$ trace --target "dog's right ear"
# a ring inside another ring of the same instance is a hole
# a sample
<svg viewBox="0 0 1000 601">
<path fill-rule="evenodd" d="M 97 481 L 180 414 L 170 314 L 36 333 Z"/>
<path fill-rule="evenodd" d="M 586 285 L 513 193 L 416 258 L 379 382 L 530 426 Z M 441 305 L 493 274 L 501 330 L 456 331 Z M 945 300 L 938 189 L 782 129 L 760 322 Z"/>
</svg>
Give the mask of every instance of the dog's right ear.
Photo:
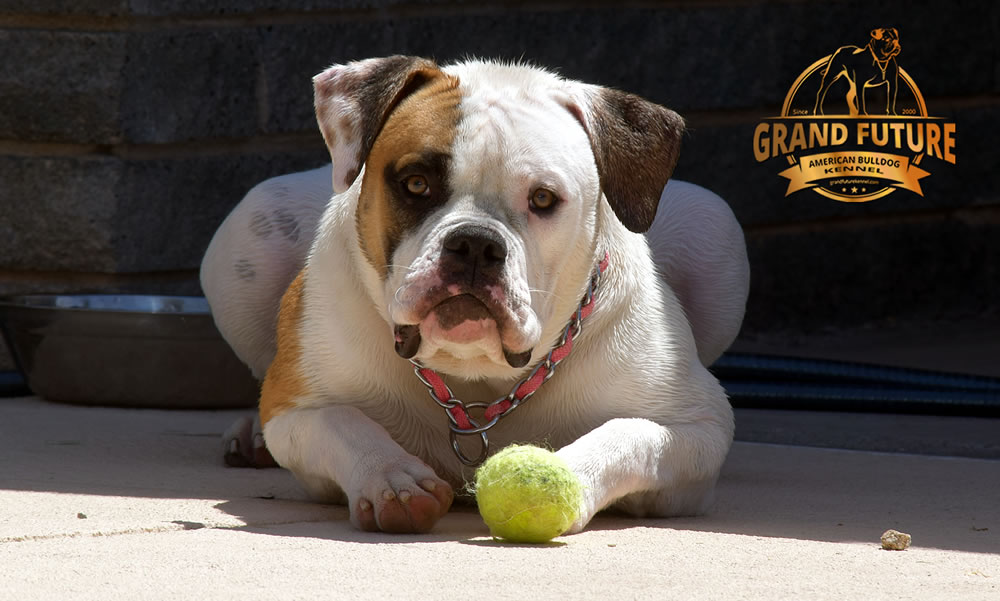
<svg viewBox="0 0 1000 601">
<path fill-rule="evenodd" d="M 397 55 L 383 58 L 376 58 L 332 66 L 313 78 L 317 121 L 332 158 L 334 192 L 340 193 L 348 189 L 357 177 L 377 136 L 389 115 L 402 99 L 442 73 L 435 63 L 423 58 Z"/>
</svg>

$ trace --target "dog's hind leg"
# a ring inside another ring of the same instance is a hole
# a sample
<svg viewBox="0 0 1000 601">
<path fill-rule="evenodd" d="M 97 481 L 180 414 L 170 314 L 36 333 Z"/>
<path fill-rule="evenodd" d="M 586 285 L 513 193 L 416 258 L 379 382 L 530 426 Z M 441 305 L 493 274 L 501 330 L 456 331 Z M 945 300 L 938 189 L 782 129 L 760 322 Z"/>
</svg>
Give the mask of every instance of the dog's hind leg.
<svg viewBox="0 0 1000 601">
<path fill-rule="evenodd" d="M 281 297 L 304 263 L 323 209 L 332 194 L 331 169 L 327 166 L 320 169 L 273 178 L 255 186 L 227 217 L 211 241 L 201 266 L 201 283 L 218 329 L 235 352 L 250 368 L 255 377 L 262 379 L 276 352 L 276 321 Z M 233 467 L 272 467 L 276 464 L 265 446 L 258 417 L 248 415 L 234 423 L 222 436 L 223 456 L 226 464 Z"/>
<path fill-rule="evenodd" d="M 214 235 L 201 265 L 201 284 L 216 324 L 225 339 L 258 379 L 262 379 L 275 353 L 275 328 L 281 296 L 303 266 L 324 207 L 332 194 L 331 167 L 327 166 L 319 169 L 272 178 L 254 187 L 233 210 Z"/>
<path fill-rule="evenodd" d="M 700 362 L 710 366 L 735 339 L 742 323 L 749 289 L 749 266 L 742 229 L 729 206 L 723 199 L 706 189 L 686 182 L 671 180 L 664 189 L 654 223 L 647 236 L 657 268 L 681 303 L 695 339 Z"/>
</svg>

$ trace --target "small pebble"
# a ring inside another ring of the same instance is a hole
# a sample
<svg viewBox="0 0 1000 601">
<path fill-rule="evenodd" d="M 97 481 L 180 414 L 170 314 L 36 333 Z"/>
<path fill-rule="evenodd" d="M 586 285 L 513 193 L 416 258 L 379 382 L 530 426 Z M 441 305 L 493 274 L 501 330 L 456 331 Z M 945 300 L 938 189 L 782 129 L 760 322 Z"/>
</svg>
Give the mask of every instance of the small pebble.
<svg viewBox="0 0 1000 601">
<path fill-rule="evenodd" d="M 890 529 L 883 533 L 881 537 L 881 545 L 884 550 L 904 550 L 908 548 L 911 542 L 911 537 L 909 534 Z"/>
</svg>

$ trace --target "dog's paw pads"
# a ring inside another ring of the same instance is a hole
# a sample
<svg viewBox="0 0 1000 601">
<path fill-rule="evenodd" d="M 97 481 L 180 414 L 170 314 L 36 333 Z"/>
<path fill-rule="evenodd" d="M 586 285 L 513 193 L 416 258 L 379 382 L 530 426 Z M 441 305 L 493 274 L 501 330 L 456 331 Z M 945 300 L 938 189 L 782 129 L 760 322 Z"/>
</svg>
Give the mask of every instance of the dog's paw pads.
<svg viewBox="0 0 1000 601">
<path fill-rule="evenodd" d="M 448 510 L 453 499 L 453 491 L 447 483 L 433 475 L 432 470 L 415 459 L 411 462 L 417 465 L 393 465 L 380 472 L 371 474 L 351 504 L 351 520 L 361 530 L 397 533 L 421 533 L 429 531 Z"/>
</svg>

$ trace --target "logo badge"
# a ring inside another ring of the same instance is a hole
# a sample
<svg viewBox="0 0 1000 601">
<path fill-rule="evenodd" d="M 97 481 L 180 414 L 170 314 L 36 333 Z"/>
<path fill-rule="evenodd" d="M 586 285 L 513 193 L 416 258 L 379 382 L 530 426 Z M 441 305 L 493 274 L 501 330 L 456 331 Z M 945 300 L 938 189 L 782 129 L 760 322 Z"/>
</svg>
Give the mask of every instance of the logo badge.
<svg viewBox="0 0 1000 601">
<path fill-rule="evenodd" d="M 785 197 L 806 189 L 841 202 L 865 202 L 884 197 L 901 188 L 923 196 L 920 180 L 930 175 L 927 158 L 955 164 L 955 123 L 929 115 L 920 89 L 898 61 L 902 51 L 897 29 L 872 29 L 867 44 L 860 46 L 847 45 L 814 62 L 799 75 L 786 95 L 780 116 L 765 119 L 756 126 L 753 141 L 755 158 L 759 163 L 783 156 L 788 166 L 778 174 L 789 180 Z"/>
</svg>

